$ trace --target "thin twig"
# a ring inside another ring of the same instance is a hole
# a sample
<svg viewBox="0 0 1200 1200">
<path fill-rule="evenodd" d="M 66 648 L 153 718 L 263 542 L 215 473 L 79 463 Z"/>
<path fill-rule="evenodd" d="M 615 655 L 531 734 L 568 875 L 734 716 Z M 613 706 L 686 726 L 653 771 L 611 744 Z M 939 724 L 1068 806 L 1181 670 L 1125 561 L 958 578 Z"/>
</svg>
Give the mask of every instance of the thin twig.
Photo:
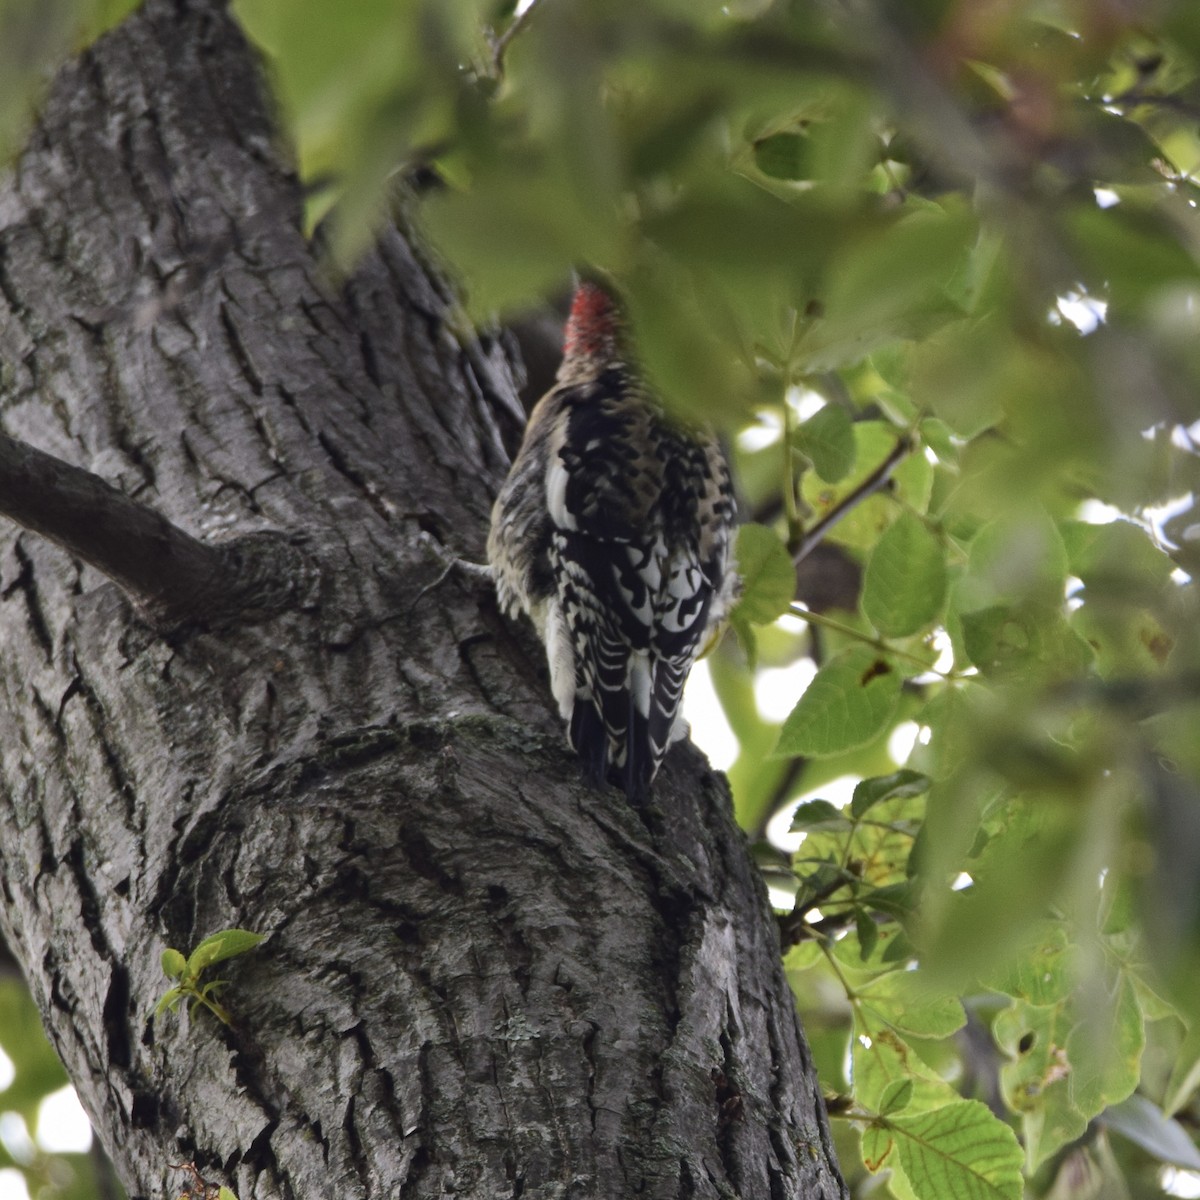
<svg viewBox="0 0 1200 1200">
<path fill-rule="evenodd" d="M 831 528 L 839 522 L 861 503 L 885 487 L 898 464 L 911 453 L 915 445 L 914 438 L 910 435 L 902 438 L 880 466 L 810 529 L 806 532 L 793 554 L 793 562 L 797 565 L 819 545 Z"/>
<path fill-rule="evenodd" d="M 940 671 L 919 656 L 894 646 L 880 638 L 874 637 L 825 615 L 794 604 L 789 607 L 789 613 L 799 619 L 834 631 L 852 638 L 881 652 L 905 659 L 929 672 L 946 679 L 958 678 L 957 674 Z"/>
<path fill-rule="evenodd" d="M 503 59 L 508 46 L 525 25 L 533 12 L 542 0 L 532 0 L 522 12 L 515 16 L 503 33 L 492 39 L 492 64 L 493 76 L 498 79 L 503 76 Z"/>
</svg>

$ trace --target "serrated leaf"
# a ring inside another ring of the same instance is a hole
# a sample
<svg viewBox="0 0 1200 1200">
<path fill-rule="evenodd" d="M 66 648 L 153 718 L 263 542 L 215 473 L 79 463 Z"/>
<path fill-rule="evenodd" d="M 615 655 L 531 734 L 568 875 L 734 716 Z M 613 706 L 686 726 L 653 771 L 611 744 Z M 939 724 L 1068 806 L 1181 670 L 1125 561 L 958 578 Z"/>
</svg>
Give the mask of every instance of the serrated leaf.
<svg viewBox="0 0 1200 1200">
<path fill-rule="evenodd" d="M 226 929 L 208 936 L 195 947 L 187 961 L 187 970 L 194 975 L 217 962 L 242 954 L 256 947 L 265 939 L 266 935 L 239 929 Z"/>
<path fill-rule="evenodd" d="M 861 986 L 857 992 L 860 1003 L 874 1015 L 875 1020 L 907 1035 L 932 1038 L 948 1037 L 966 1023 L 965 1013 L 957 997 L 930 991 L 919 971 L 899 970 L 882 975 Z"/>
<path fill-rule="evenodd" d="M 897 797 L 913 797 L 923 794 L 929 790 L 931 782 L 927 776 L 909 769 L 902 769 L 894 773 L 863 780 L 855 787 L 850 807 L 851 815 L 859 819 L 873 806 L 885 800 Z"/>
<path fill-rule="evenodd" d="M 1022 1193 L 1022 1151 L 1012 1130 L 978 1101 L 962 1100 L 932 1111 L 887 1118 L 887 1122 L 901 1165 L 917 1195 L 949 1200 L 1020 1200 Z"/>
<path fill-rule="evenodd" d="M 774 620 L 786 611 L 794 598 L 796 585 L 795 568 L 785 546 L 777 535 L 764 525 L 748 524 L 739 528 L 736 546 L 737 567 L 742 583 L 742 589 L 734 614 L 735 618 L 763 625 Z"/>
<path fill-rule="evenodd" d="M 862 612 L 882 635 L 894 637 L 910 636 L 932 623 L 942 610 L 946 598 L 947 580 L 944 551 L 938 540 L 914 514 L 904 511 L 882 535 L 868 561 L 861 600 Z"/>
<path fill-rule="evenodd" d="M 796 429 L 796 440 L 799 448 L 809 457 L 818 476 L 827 483 L 836 483 L 845 477 L 855 464 L 856 446 L 852 421 L 845 409 L 835 404 L 827 404 Z"/>
<path fill-rule="evenodd" d="M 776 753 L 782 755 L 802 755 L 816 757 L 841 753 L 868 743 L 886 728 L 896 708 L 901 688 L 901 677 L 882 656 L 866 648 L 856 648 L 836 656 L 820 669 L 783 725 Z"/>
</svg>

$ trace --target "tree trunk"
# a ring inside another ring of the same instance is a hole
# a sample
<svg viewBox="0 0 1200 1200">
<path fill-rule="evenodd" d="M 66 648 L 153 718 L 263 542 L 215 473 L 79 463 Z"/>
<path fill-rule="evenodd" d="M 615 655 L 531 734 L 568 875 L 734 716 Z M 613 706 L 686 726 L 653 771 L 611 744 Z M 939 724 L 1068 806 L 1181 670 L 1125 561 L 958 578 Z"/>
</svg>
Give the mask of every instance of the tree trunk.
<svg viewBox="0 0 1200 1200">
<path fill-rule="evenodd" d="M 516 412 L 514 370 L 500 342 L 464 341 L 454 301 L 411 239 L 393 230 L 344 287 L 325 274 L 300 229 L 300 189 L 281 152 L 254 56 L 216 0 L 156 0 L 59 73 L 25 154 L 0 184 L 0 400 L 6 432 L 96 474 L 223 554 L 246 591 L 268 597 L 233 614 L 197 592 L 198 620 L 173 624 L 40 535 L 4 521 L 0 534 L 0 930 L 25 970 L 52 1037 L 131 1196 L 177 1196 L 189 1181 L 170 1165 L 193 1160 L 206 1178 L 250 1197 L 498 1196 L 831 1197 L 843 1195 L 816 1080 L 779 963 L 775 929 L 722 783 L 689 746 L 673 750 L 647 811 L 582 785 L 550 702 L 540 650 L 528 632 L 499 618 L 488 588 L 447 565 L 447 551 L 478 561 Z M 166 986 L 159 955 L 234 925 L 271 934 L 256 952 L 221 965 L 231 1028 L 202 1011 L 149 1018 Z"/>
</svg>

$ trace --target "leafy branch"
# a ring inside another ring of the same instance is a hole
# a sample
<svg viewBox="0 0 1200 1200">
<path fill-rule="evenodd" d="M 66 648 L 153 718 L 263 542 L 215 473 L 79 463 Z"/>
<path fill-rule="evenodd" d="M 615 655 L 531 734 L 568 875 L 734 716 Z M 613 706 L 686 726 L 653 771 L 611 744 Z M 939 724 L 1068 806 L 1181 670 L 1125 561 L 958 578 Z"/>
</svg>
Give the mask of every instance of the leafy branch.
<svg viewBox="0 0 1200 1200">
<path fill-rule="evenodd" d="M 922 668 L 923 671 L 935 674 L 946 680 L 962 679 L 961 673 L 941 671 L 920 656 L 899 648 L 885 640 L 863 632 L 824 614 L 812 611 L 798 604 L 792 604 L 789 610 L 791 614 L 804 621 L 826 628 L 871 647 L 881 652 L 907 661 Z"/>
<path fill-rule="evenodd" d="M 509 45 L 524 27 L 542 0 L 530 0 L 526 7 L 515 15 L 501 34 L 489 36 L 492 59 L 491 65 L 493 77 L 498 80 L 504 75 L 504 57 Z"/>
<path fill-rule="evenodd" d="M 793 564 L 799 564 L 821 543 L 830 530 L 866 500 L 887 486 L 895 469 L 916 447 L 916 438 L 911 434 L 907 434 L 898 441 L 895 447 L 877 468 L 805 533 L 792 551 Z"/>
</svg>

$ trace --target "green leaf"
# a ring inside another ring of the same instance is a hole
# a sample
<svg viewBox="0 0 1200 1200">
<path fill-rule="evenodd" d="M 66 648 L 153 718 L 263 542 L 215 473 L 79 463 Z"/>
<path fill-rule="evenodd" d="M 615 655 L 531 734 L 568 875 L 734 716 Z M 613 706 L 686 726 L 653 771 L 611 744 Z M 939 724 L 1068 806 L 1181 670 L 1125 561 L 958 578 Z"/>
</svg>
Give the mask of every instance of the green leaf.
<svg viewBox="0 0 1200 1200">
<path fill-rule="evenodd" d="M 877 1173 L 884 1167 L 896 1144 L 882 1125 L 872 1124 L 862 1131 L 861 1154 L 864 1164 L 870 1172 Z"/>
<path fill-rule="evenodd" d="M 934 206 L 909 212 L 889 228 L 874 231 L 854 241 L 844 239 L 830 273 L 825 319 L 803 344 L 811 369 L 825 369 L 856 361 L 893 338 L 925 333 L 959 314 L 948 293 L 956 270 L 964 263 L 976 232 L 975 218 L 961 205 L 953 202 L 946 210 Z"/>
<path fill-rule="evenodd" d="M 921 773 L 907 769 L 902 769 L 892 774 L 866 779 L 856 785 L 850 805 L 850 811 L 853 817 L 860 818 L 875 805 L 883 801 L 897 797 L 907 798 L 924 794 L 931 787 L 931 780 Z"/>
<path fill-rule="evenodd" d="M 865 556 L 872 551 L 881 535 L 897 517 L 897 500 L 919 512 L 924 512 L 928 506 L 934 475 L 933 465 L 921 454 L 911 454 L 892 473 L 893 493 L 873 495 L 855 507 L 828 532 L 829 541 L 851 548 Z M 817 477 L 815 472 L 806 473 L 801 484 L 802 497 L 812 510 L 812 524 L 824 517 L 862 484 L 895 452 L 901 432 L 887 421 L 860 420 L 853 423 L 855 452 L 853 470 L 836 484 L 828 484 Z"/>
<path fill-rule="evenodd" d="M 161 964 L 163 972 L 168 978 L 177 979 L 182 975 L 187 966 L 187 960 L 181 952 L 173 948 L 168 948 L 163 951 L 161 958 Z"/>
<path fill-rule="evenodd" d="M 926 1110 L 938 1108 L 958 1098 L 954 1089 L 929 1067 L 904 1039 L 887 1027 L 865 1024 L 856 1016 L 852 1031 L 851 1051 L 855 1098 L 864 1107 L 878 1112 L 884 1099 L 898 1081 L 910 1080 L 914 1086 L 908 1103 L 912 1108 Z"/>
<path fill-rule="evenodd" d="M 878 925 L 869 911 L 861 908 L 855 911 L 855 927 L 860 947 L 860 960 L 866 962 L 872 955 L 878 942 Z"/>
<path fill-rule="evenodd" d="M 181 987 L 173 987 L 163 994 L 155 1007 L 153 1014 L 156 1018 L 167 1010 L 174 1011 L 185 994 Z"/>
<path fill-rule="evenodd" d="M 811 460 L 818 477 L 828 483 L 835 483 L 844 478 L 854 465 L 856 449 L 852 420 L 845 409 L 836 404 L 827 404 L 795 430 L 798 448 Z"/>
<path fill-rule="evenodd" d="M 1093 294 L 1105 293 L 1113 307 L 1122 314 L 1131 312 L 1151 300 L 1167 285 L 1195 282 L 1200 275 L 1195 259 L 1181 244 L 1164 213 L 1119 205 L 1102 210 L 1092 205 L 1074 206 L 1069 214 L 1067 227 L 1076 242 L 1078 262 L 1086 271 L 1084 281 Z"/>
<path fill-rule="evenodd" d="M 1058 605 L 998 605 L 961 614 L 964 647 L 969 658 L 982 672 L 999 677 L 1058 680 L 1072 677 L 1084 671 L 1093 660 L 1094 651 L 1065 619 Z"/>
<path fill-rule="evenodd" d="M 852 824 L 843 811 L 826 800 L 818 799 L 800 804 L 794 812 L 790 828 L 793 833 L 820 828 L 850 829 Z"/>
<path fill-rule="evenodd" d="M 912 1099 L 914 1088 L 913 1080 L 909 1078 L 894 1081 L 885 1088 L 879 1103 L 879 1114 L 888 1115 L 899 1111 L 906 1107 Z"/>
<path fill-rule="evenodd" d="M 865 574 L 861 603 L 863 613 L 883 636 L 900 637 L 912 635 L 932 623 L 941 611 L 946 597 L 947 581 L 944 550 L 938 540 L 917 516 L 904 511 L 883 534 L 870 557 Z"/>
<path fill-rule="evenodd" d="M 1023 1191 L 1021 1175 L 1022 1153 L 1012 1130 L 978 1101 L 962 1100 L 932 1111 L 886 1118 L 886 1126 L 895 1142 L 900 1165 L 918 1196 L 970 1200 L 1020 1200 Z"/>
<path fill-rule="evenodd" d="M 790 132 L 780 132 L 754 142 L 755 163 L 760 171 L 774 179 L 795 180 L 807 178 L 810 170 L 809 159 L 809 139 L 802 134 Z"/>
<path fill-rule="evenodd" d="M 779 537 L 766 526 L 751 523 L 743 526 L 738 530 L 736 546 L 737 568 L 742 581 L 742 588 L 734 616 L 756 624 L 765 624 L 774 620 L 786 611 L 794 598 L 796 585 L 795 569 L 786 549 Z"/>
<path fill-rule="evenodd" d="M 266 935 L 239 929 L 226 929 L 210 935 L 198 944 L 187 960 L 187 969 L 191 975 L 196 975 L 209 966 L 234 956 L 242 954 L 256 947 L 265 939 Z"/>
<path fill-rule="evenodd" d="M 236 1193 L 226 1186 L 222 1185 L 218 1191 L 218 1200 L 238 1200 Z"/>
<path fill-rule="evenodd" d="M 1140 1076 L 1141 1057 L 1145 1046 L 1145 1023 L 1132 978 L 1123 970 L 1118 975 L 1113 993 L 1101 997 L 1089 997 L 1090 1003 L 1080 1005 L 1080 1019 L 1071 1030 L 1066 1043 L 1068 1057 L 1072 1067 L 1072 1097 L 1077 1105 L 1090 1116 L 1127 1098 L 1137 1086 Z"/>
<path fill-rule="evenodd" d="M 776 754 L 818 756 L 837 754 L 865 744 L 883 732 L 894 713 L 899 698 L 901 677 L 882 656 L 866 648 L 856 648 L 838 655 L 819 670 L 782 727 Z"/>
<path fill-rule="evenodd" d="M 910 1036 L 933 1038 L 947 1037 L 967 1023 L 965 1013 L 957 997 L 931 990 L 920 971 L 898 970 L 882 975 L 861 986 L 857 991 L 859 1002 L 874 1015 L 873 1020 Z"/>
</svg>

